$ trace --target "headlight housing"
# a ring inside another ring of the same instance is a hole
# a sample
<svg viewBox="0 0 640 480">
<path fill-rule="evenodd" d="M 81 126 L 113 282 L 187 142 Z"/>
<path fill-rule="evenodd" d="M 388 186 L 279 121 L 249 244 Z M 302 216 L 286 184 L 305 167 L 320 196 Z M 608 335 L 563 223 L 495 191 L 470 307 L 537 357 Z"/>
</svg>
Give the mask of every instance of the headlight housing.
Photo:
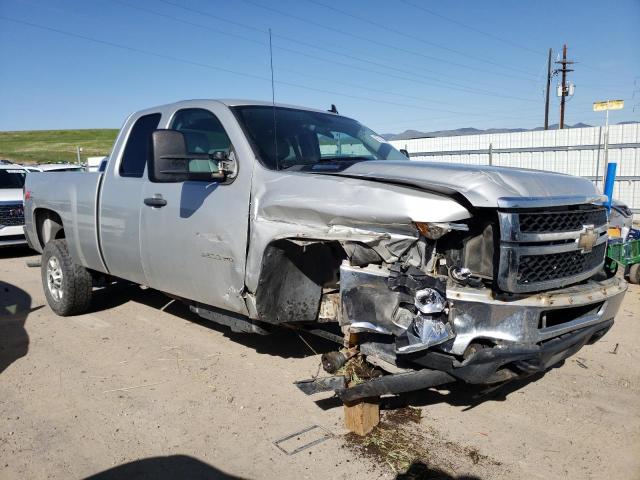
<svg viewBox="0 0 640 480">
<path fill-rule="evenodd" d="M 453 230 L 460 231 L 468 231 L 469 229 L 468 225 L 462 223 L 444 222 L 416 222 L 415 224 L 419 232 L 428 239 L 436 240 Z"/>
</svg>

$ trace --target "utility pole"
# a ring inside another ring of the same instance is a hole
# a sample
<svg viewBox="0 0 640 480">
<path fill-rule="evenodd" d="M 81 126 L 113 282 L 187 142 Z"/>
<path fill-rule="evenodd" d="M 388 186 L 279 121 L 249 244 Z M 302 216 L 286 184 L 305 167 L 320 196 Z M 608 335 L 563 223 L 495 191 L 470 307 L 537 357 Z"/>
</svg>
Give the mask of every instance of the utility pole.
<svg viewBox="0 0 640 480">
<path fill-rule="evenodd" d="M 548 130 L 549 109 L 550 91 L 551 79 L 552 75 L 551 66 L 552 50 L 550 47 L 549 51 L 548 58 L 547 81 L 546 86 L 545 111 L 544 130 Z"/>
<path fill-rule="evenodd" d="M 562 82 L 561 91 L 560 98 L 561 96 L 560 117 L 559 128 L 564 129 L 565 100 L 569 93 L 567 86 L 566 79 L 566 74 L 573 71 L 573 69 L 568 69 L 567 66 L 572 64 L 575 62 L 567 60 L 567 46 L 565 43 L 563 46 L 563 55 L 561 61 L 557 61 L 554 63 L 562 65 L 560 69 L 556 69 L 554 73 L 561 72 L 562 74 Z"/>
</svg>

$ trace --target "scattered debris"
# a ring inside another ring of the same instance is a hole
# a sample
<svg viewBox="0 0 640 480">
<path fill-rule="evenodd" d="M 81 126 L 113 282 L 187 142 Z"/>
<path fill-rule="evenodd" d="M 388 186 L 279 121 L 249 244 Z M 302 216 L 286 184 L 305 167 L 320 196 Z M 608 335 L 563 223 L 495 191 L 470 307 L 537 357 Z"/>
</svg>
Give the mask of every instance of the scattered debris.
<svg viewBox="0 0 640 480">
<path fill-rule="evenodd" d="M 579 359 L 575 359 L 575 361 L 580 367 L 584 369 L 588 369 L 588 366 Z"/>
<path fill-rule="evenodd" d="M 364 437 L 351 433 L 347 434 L 346 438 L 349 443 L 354 446 L 366 457 L 368 457 L 377 463 L 381 461 L 385 463 L 396 473 L 406 471 L 414 460 L 420 458 L 423 453 L 417 444 L 413 442 L 410 436 L 400 430 L 395 429 L 386 424 L 380 424 L 374 428 L 370 434 Z"/>
<path fill-rule="evenodd" d="M 25 261 L 26 266 L 32 268 L 37 268 L 41 267 L 41 259 L 40 257 L 34 260 L 33 259 Z"/>
<path fill-rule="evenodd" d="M 304 429 L 281 438 L 272 442 L 277 448 L 287 455 L 291 456 L 318 444 L 335 436 L 329 431 L 318 425 L 313 425 Z"/>
<path fill-rule="evenodd" d="M 448 478 L 444 471 L 455 472 L 464 465 L 465 461 L 473 465 L 479 465 L 483 468 L 501 466 L 501 463 L 480 453 L 476 448 L 463 446 L 453 442 L 444 440 L 436 431 L 428 426 L 423 426 L 419 429 L 412 428 L 411 423 L 421 421 L 421 410 L 409 407 L 385 412 L 381 423 L 373 429 L 371 433 L 363 437 L 350 433 L 345 436 L 346 446 L 351 449 L 376 463 L 388 465 L 394 473 L 398 474 L 398 478 L 423 478 L 425 477 L 400 476 L 410 473 L 411 468 L 416 465 L 424 465 L 426 470 L 443 472 L 442 478 Z"/>
<path fill-rule="evenodd" d="M 616 343 L 612 351 L 608 352 L 612 354 L 617 354 L 618 349 L 619 345 L 619 343 Z"/>
<path fill-rule="evenodd" d="M 403 425 L 409 422 L 419 424 L 422 419 L 422 412 L 420 409 L 412 407 L 406 407 L 388 411 L 385 415 L 385 421 L 391 424 L 396 425 Z"/>
</svg>

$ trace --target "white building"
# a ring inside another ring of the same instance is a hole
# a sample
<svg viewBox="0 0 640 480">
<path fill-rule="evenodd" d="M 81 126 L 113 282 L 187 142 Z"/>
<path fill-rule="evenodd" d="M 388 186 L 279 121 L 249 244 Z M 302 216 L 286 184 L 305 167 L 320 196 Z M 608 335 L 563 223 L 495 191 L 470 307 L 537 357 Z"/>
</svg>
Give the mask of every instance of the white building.
<svg viewBox="0 0 640 480">
<path fill-rule="evenodd" d="M 581 176 L 597 182 L 599 189 L 603 186 L 602 177 L 606 169 L 604 155 L 604 128 L 600 127 L 581 128 L 556 130 L 427 138 L 419 138 L 408 140 L 395 140 L 390 142 L 395 148 L 408 150 L 412 160 L 419 160 L 517 167 L 553 171 Z M 609 135 L 609 161 L 618 163 L 614 194 L 614 198 L 623 201 L 636 213 L 640 213 L 640 123 L 610 126 Z"/>
</svg>

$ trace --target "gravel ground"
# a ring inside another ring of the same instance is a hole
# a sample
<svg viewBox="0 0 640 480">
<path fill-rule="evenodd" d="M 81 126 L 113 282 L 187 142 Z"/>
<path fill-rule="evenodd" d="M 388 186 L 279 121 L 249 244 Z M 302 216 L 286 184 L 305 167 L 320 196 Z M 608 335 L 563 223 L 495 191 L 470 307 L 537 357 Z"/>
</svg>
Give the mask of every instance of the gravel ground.
<svg viewBox="0 0 640 480">
<path fill-rule="evenodd" d="M 319 354 L 331 347 L 316 338 L 300 338 L 292 333 L 266 337 L 239 335 L 194 317 L 185 307 L 152 290 L 124 285 L 98 292 L 94 312 L 73 318 L 56 317 L 45 303 L 38 268 L 28 268 L 24 261 L 33 259 L 28 249 L 0 249 L 0 479 L 36 478 L 277 478 L 281 479 L 396 478 L 397 469 L 410 469 L 397 478 L 514 479 L 549 478 L 640 479 L 640 287 L 631 286 L 613 329 L 598 343 L 584 348 L 562 366 L 524 383 L 508 385 L 489 393 L 460 385 L 384 401 L 383 425 L 368 440 L 355 439 L 342 428 L 342 408 L 329 394 L 306 398 L 291 382 L 317 374 Z M 272 443 L 315 424 L 320 427 L 281 444 L 286 449 L 294 449 L 329 431 L 331 438 L 290 456 Z"/>
</svg>

